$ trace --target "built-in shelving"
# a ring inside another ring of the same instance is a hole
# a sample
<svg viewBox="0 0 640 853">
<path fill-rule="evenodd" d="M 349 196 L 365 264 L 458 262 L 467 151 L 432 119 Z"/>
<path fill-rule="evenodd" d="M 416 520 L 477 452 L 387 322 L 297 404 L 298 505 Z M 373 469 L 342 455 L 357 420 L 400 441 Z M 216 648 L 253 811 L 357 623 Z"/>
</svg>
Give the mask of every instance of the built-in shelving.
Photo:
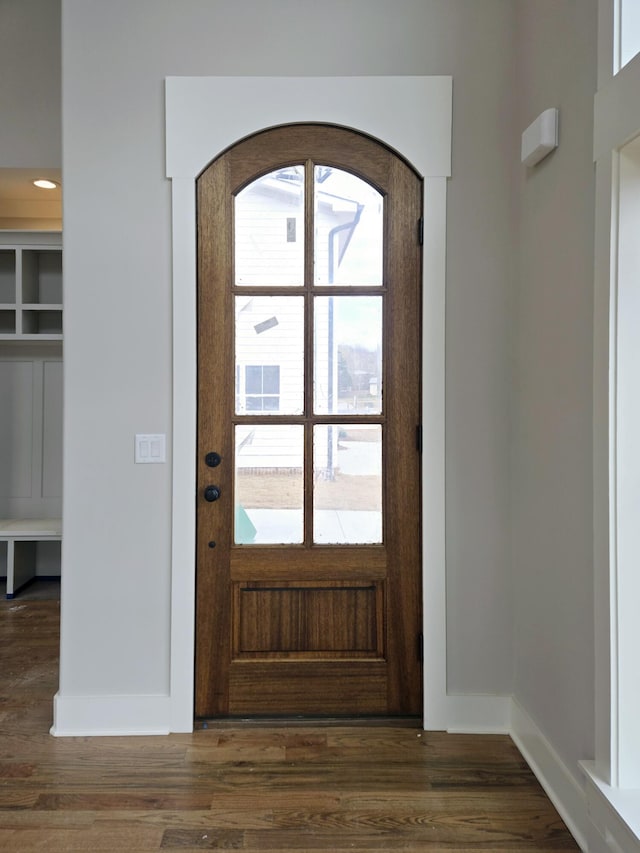
<svg viewBox="0 0 640 853">
<path fill-rule="evenodd" d="M 61 340 L 63 332 L 62 251 L 60 235 L 51 233 L 21 232 L 2 232 L 0 236 L 0 341 L 17 340 L 27 341 L 50 340 Z"/>
</svg>

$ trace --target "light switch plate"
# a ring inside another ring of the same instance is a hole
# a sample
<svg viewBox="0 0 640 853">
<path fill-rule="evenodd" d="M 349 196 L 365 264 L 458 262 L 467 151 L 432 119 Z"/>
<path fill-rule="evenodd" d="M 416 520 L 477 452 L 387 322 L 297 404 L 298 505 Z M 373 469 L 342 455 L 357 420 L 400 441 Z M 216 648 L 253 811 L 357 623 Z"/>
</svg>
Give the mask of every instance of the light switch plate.
<svg viewBox="0 0 640 853">
<path fill-rule="evenodd" d="M 147 464 L 158 463 L 165 463 L 166 459 L 166 438 L 165 434 L 135 434 L 135 463 Z"/>
</svg>

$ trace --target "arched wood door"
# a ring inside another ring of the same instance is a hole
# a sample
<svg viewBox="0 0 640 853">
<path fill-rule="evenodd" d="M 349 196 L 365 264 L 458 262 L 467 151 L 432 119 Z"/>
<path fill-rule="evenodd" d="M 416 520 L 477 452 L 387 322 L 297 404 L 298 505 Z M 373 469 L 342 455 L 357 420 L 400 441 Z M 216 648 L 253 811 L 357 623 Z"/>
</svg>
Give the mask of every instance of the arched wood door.
<svg viewBox="0 0 640 853">
<path fill-rule="evenodd" d="M 420 347 L 422 182 L 400 157 L 366 136 L 334 126 L 296 125 L 266 130 L 239 143 L 215 160 L 198 178 L 198 391 L 196 665 L 196 717 L 300 715 L 322 716 L 418 715 L 422 710 L 420 520 Z"/>
</svg>

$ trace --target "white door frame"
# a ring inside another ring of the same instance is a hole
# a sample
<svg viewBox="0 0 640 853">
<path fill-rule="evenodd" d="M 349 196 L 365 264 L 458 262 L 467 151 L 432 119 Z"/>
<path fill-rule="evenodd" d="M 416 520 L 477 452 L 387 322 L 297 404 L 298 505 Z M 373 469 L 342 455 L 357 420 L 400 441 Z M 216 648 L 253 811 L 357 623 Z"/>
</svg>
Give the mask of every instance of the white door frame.
<svg viewBox="0 0 640 853">
<path fill-rule="evenodd" d="M 341 125 L 371 135 L 399 152 L 424 177 L 423 346 L 423 471 L 422 496 L 424 655 L 424 728 L 447 729 L 445 554 L 445 307 L 446 185 L 451 169 L 452 79 L 444 77 L 174 77 L 166 79 L 166 134 L 167 176 L 172 182 L 173 314 L 173 441 L 170 730 L 178 733 L 193 730 L 195 614 L 195 551 L 196 541 L 195 488 L 197 383 L 196 378 L 196 178 L 210 162 L 232 144 L 260 130 L 283 124 L 313 122 Z"/>
</svg>

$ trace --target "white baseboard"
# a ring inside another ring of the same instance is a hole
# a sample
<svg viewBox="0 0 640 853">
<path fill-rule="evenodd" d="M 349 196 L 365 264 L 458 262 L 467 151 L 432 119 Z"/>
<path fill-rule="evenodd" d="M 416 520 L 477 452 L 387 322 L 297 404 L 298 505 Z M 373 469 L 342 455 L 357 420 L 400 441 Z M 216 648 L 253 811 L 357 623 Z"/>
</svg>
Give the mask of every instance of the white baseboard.
<svg viewBox="0 0 640 853">
<path fill-rule="evenodd" d="M 588 839 L 590 835 L 590 830 L 585 793 L 581 785 L 570 771 L 533 720 L 515 699 L 511 699 L 511 737 L 575 839 L 582 851 L 589 851 Z"/>
<path fill-rule="evenodd" d="M 598 774 L 594 762 L 586 761 L 579 763 L 586 777 L 586 799 L 590 819 L 600 838 L 604 839 L 606 853 L 640 853 L 640 790 L 623 790 L 613 788 L 604 782 Z"/>
<path fill-rule="evenodd" d="M 446 730 L 451 733 L 483 733 L 502 734 L 510 732 L 510 708 L 511 698 L 507 696 L 462 694 L 453 695 L 449 694 L 446 698 L 446 717 L 447 721 Z"/>
<path fill-rule="evenodd" d="M 165 695 L 120 696 L 114 695 L 69 696 L 57 693 L 54 698 L 54 722 L 50 731 L 55 737 L 87 736 L 167 735 L 170 731 L 170 697 Z"/>
<path fill-rule="evenodd" d="M 113 695 L 69 696 L 58 693 L 54 699 L 54 723 L 50 731 L 55 737 L 163 734 L 178 730 L 191 731 L 190 726 L 177 729 L 172 723 L 170 696 L 163 695 L 123 696 Z M 483 695 L 451 695 L 446 697 L 447 728 L 448 732 L 467 733 L 510 733 L 510 697 Z"/>
</svg>

